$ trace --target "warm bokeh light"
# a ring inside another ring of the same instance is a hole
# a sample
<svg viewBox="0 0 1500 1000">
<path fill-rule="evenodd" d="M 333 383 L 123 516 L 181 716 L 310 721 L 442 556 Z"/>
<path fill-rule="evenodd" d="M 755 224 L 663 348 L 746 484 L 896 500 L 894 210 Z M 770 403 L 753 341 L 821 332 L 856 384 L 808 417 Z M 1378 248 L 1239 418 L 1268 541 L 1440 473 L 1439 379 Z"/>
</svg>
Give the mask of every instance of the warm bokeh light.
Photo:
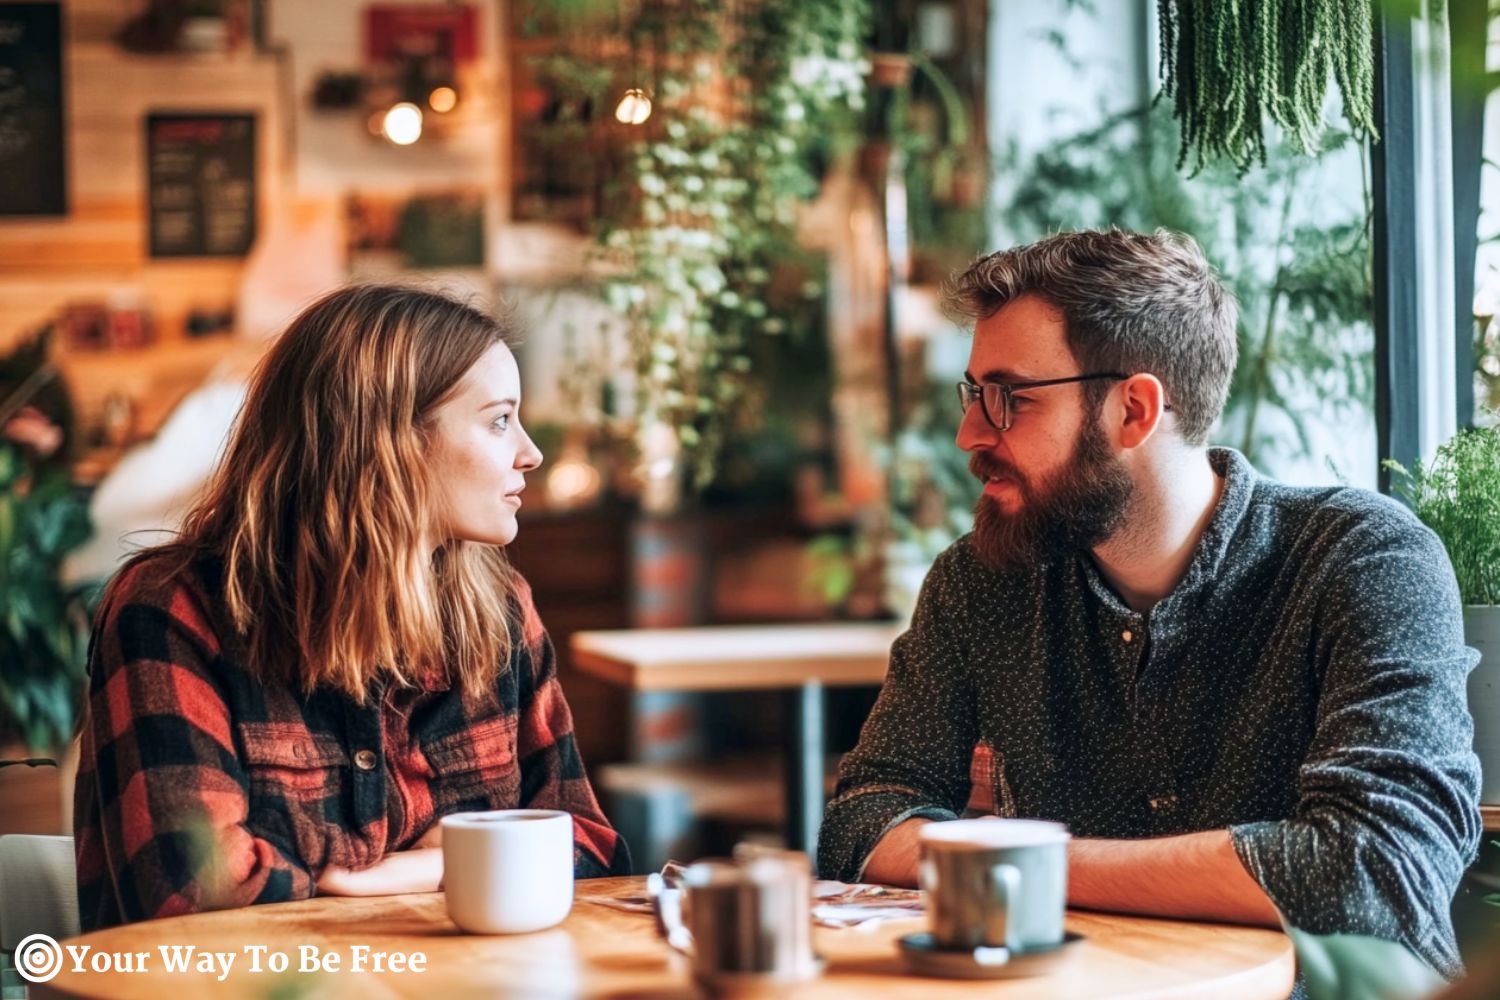
<svg viewBox="0 0 1500 1000">
<path fill-rule="evenodd" d="M 646 91 L 640 88 L 630 88 L 625 92 L 617 106 L 615 114 L 617 120 L 625 124 L 636 125 L 644 123 L 650 116 L 652 109 L 652 100 Z"/>
<path fill-rule="evenodd" d="M 402 102 L 395 105 L 385 114 L 382 126 L 382 132 L 389 141 L 398 145 L 409 145 L 417 141 L 421 136 L 423 123 L 422 112 L 416 105 L 409 102 Z"/>
<path fill-rule="evenodd" d="M 549 504 L 562 509 L 568 509 L 592 501 L 598 494 L 602 485 L 601 473 L 583 458 L 574 457 L 561 459 L 549 473 L 546 480 L 546 493 Z"/>
<path fill-rule="evenodd" d="M 447 86 L 441 86 L 432 90 L 428 98 L 429 106 L 438 113 L 446 113 L 452 111 L 458 102 L 458 95 L 454 88 Z"/>
</svg>

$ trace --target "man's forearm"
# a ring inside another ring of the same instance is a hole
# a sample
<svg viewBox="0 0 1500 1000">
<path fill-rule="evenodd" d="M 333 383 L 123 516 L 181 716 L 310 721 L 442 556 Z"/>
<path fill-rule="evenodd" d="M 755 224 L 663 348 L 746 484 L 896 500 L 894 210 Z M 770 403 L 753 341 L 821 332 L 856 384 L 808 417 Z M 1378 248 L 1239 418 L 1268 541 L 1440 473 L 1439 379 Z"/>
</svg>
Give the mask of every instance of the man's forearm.
<svg viewBox="0 0 1500 1000">
<path fill-rule="evenodd" d="M 1073 840 L 1069 847 L 1068 905 L 1099 910 L 1279 926 L 1277 910 L 1237 857 L 1225 829 L 1171 837 L 1139 840 Z M 914 819 L 900 824 L 879 841 L 866 862 L 863 880 L 882 884 L 916 886 L 920 853 L 919 830 L 928 820 Z"/>
<path fill-rule="evenodd" d="M 1238 858 L 1226 830 L 1214 830 L 1177 836 L 1139 840 L 1074 840 L 1069 845 L 1069 906 L 1110 911 L 1275 926 L 1281 924 L 1275 907 Z"/>
<path fill-rule="evenodd" d="M 861 878 L 863 882 L 897 886 L 912 887 L 917 886 L 917 866 L 920 854 L 919 829 L 930 821 L 922 817 L 903 821 L 880 839 L 866 860 Z"/>
</svg>

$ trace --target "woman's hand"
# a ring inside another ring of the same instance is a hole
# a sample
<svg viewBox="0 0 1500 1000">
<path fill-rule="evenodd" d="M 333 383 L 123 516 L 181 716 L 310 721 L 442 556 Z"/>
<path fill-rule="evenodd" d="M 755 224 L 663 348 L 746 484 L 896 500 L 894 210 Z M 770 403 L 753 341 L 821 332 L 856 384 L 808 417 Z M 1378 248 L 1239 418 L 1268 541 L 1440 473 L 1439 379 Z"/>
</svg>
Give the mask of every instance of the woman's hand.
<svg viewBox="0 0 1500 1000">
<path fill-rule="evenodd" d="M 356 871 L 336 866 L 326 867 L 317 880 L 317 890 L 320 895 L 359 896 L 372 896 L 419 892 L 434 892 L 442 888 L 443 861 L 441 848 L 419 846 L 408 850 L 390 853 L 369 868 Z M 430 830 L 419 844 L 432 835 Z"/>
</svg>

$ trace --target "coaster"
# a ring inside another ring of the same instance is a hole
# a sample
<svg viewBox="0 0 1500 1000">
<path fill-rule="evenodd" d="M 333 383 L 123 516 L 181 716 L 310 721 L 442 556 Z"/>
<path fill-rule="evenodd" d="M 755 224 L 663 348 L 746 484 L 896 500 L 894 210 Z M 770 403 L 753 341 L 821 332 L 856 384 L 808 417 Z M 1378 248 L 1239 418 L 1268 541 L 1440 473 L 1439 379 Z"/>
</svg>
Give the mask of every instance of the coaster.
<svg viewBox="0 0 1500 1000">
<path fill-rule="evenodd" d="M 901 936 L 898 942 L 900 950 L 910 967 L 919 974 L 938 977 L 969 979 L 1018 978 L 1050 974 L 1068 962 L 1079 950 L 1076 946 L 1084 940 L 1083 935 L 1067 932 L 1061 944 L 1046 948 L 1032 949 L 1014 954 L 1004 947 L 980 947 L 969 949 L 950 949 L 937 946 L 930 931 Z"/>
</svg>

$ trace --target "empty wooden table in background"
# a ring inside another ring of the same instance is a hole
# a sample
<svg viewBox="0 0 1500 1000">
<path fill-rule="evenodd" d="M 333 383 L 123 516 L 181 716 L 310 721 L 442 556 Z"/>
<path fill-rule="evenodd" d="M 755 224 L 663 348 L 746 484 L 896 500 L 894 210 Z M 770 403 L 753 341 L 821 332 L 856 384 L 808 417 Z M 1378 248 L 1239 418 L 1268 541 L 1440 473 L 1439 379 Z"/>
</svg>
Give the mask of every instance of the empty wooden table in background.
<svg viewBox="0 0 1500 1000">
<path fill-rule="evenodd" d="M 573 663 L 578 670 L 637 691 L 722 691 L 785 690 L 785 766 L 786 836 L 788 847 L 813 854 L 823 806 L 824 740 L 822 687 L 879 684 L 884 680 L 891 644 L 905 626 L 891 623 L 834 623 L 807 625 L 737 626 L 582 631 L 572 636 Z"/>
<path fill-rule="evenodd" d="M 72 972 L 70 962 L 51 982 L 31 988 L 33 997 L 111 998 L 319 996 L 340 998 L 434 997 L 694 998 L 685 964 L 661 941 L 649 914 L 624 912 L 579 899 L 561 927 L 528 935 L 486 937 L 461 934 L 447 917 L 442 893 L 376 898 L 331 897 L 143 922 L 83 936 L 66 943 L 104 953 L 147 953 L 146 969 L 139 972 Z M 1080 912 L 1069 914 L 1067 927 L 1085 938 L 1065 967 L 1046 977 L 981 982 L 923 978 L 908 973 L 896 950 L 896 937 L 924 928 L 921 918 L 894 921 L 870 930 L 814 929 L 814 946 L 829 962 L 822 977 L 779 994 L 794 998 L 862 997 L 925 1000 L 984 997 L 1083 1000 L 1106 997 L 1211 997 L 1215 1000 L 1280 1000 L 1291 990 L 1296 962 L 1290 941 L 1279 932 L 1263 929 Z M 188 945 L 238 956 L 221 983 L 216 972 L 167 972 L 157 949 Z M 645 880 L 633 877 L 576 883 L 578 897 L 642 895 Z M 286 973 L 250 972 L 248 946 L 288 956 Z M 340 956 L 339 971 L 297 974 L 304 945 L 321 957 Z M 387 954 L 385 971 L 349 969 L 356 946 Z M 389 955 L 424 955 L 424 972 L 391 971 Z"/>
</svg>

